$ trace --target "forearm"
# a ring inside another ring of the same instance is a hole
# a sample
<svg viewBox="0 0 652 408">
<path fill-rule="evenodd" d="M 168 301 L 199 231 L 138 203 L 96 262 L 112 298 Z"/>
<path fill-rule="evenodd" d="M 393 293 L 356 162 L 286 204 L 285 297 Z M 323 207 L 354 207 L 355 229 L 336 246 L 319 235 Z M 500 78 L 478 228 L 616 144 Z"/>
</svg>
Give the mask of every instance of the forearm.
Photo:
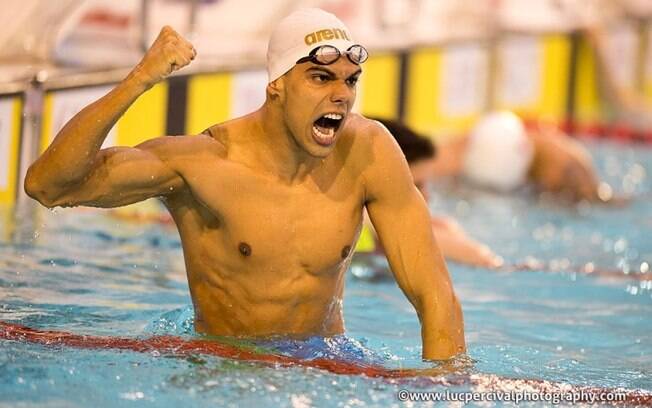
<svg viewBox="0 0 652 408">
<path fill-rule="evenodd" d="M 52 143 L 37 161 L 30 167 L 26 181 L 27 186 L 36 184 L 41 189 L 55 190 L 80 181 L 88 174 L 99 151 L 111 128 L 128 108 L 147 88 L 145 81 L 139 80 L 139 72 L 135 70 L 104 97 L 89 105 L 73 117 L 59 132 Z"/>
<path fill-rule="evenodd" d="M 434 291 L 422 303 L 418 312 L 421 324 L 421 331 L 423 348 L 422 357 L 426 360 L 443 360 L 451 358 L 466 351 L 462 310 L 460 304 L 450 287 L 446 289 Z"/>
<path fill-rule="evenodd" d="M 423 354 L 424 359 L 448 359 L 465 350 L 463 321 L 461 309 L 454 292 L 446 266 L 430 227 L 428 209 L 424 205 L 414 207 L 401 221 L 402 229 L 387 231 L 385 224 L 381 222 L 379 230 L 393 272 L 398 284 L 415 308 L 422 326 Z"/>
</svg>

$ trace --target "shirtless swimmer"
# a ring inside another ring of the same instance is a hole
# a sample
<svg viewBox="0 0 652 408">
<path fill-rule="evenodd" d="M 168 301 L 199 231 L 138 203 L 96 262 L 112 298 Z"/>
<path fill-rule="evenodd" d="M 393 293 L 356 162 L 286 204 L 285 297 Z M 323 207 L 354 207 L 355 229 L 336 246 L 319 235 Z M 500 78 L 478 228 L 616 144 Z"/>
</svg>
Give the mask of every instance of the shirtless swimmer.
<svg viewBox="0 0 652 408">
<path fill-rule="evenodd" d="M 213 126 L 200 135 L 154 138 L 135 147 L 100 148 L 110 129 L 138 96 L 173 72 L 190 63 L 196 54 L 192 45 L 166 26 L 141 61 L 112 91 L 77 114 L 65 126 L 42 156 L 30 167 L 25 182 L 26 193 L 47 207 L 83 205 L 108 208 L 126 205 L 159 196 L 171 214 L 180 233 L 198 333 L 245 337 L 285 336 L 289 337 L 330 336 L 343 333 L 342 300 L 345 274 L 361 227 L 363 210 L 367 208 L 399 286 L 415 308 L 421 324 L 424 359 L 446 359 L 465 351 L 462 313 L 447 270 L 434 239 L 425 202 L 413 184 L 407 164 L 393 138 L 380 124 L 350 112 L 356 96 L 356 85 L 367 50 L 353 42 L 347 29 L 334 15 L 313 8 L 295 12 L 281 21 L 270 38 L 268 53 L 269 80 L 264 106 L 249 115 Z"/>
</svg>

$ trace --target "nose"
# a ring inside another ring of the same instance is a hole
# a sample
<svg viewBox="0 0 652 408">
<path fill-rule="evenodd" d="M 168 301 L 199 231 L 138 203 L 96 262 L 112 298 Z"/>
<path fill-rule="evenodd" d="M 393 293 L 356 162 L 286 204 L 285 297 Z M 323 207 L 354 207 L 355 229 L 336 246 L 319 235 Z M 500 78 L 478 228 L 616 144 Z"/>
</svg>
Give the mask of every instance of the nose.
<svg viewBox="0 0 652 408">
<path fill-rule="evenodd" d="M 353 99 L 355 95 L 355 87 L 350 86 L 343 80 L 333 81 L 333 87 L 330 99 L 332 103 L 343 105 L 349 105 Z"/>
</svg>

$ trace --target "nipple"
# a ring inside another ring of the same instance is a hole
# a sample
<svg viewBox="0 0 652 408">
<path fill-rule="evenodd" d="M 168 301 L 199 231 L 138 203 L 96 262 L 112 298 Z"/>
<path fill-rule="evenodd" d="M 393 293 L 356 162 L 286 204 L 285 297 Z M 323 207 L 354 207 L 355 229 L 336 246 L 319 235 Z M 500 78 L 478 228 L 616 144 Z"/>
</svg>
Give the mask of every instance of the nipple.
<svg viewBox="0 0 652 408">
<path fill-rule="evenodd" d="M 242 242 L 241 242 L 238 247 L 240 253 L 244 256 L 250 256 L 252 251 L 250 245 L 246 243 Z"/>
</svg>

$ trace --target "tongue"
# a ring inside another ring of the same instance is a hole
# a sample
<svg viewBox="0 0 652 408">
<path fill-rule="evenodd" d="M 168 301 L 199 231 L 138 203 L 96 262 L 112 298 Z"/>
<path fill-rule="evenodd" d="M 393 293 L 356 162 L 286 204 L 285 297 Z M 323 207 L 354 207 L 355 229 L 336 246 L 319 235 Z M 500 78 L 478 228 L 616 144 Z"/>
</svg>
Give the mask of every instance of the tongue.
<svg viewBox="0 0 652 408">
<path fill-rule="evenodd" d="M 315 127 L 321 132 L 325 134 L 328 134 L 331 128 L 329 127 L 321 126 L 320 124 L 316 123 L 315 122 Z"/>
</svg>

